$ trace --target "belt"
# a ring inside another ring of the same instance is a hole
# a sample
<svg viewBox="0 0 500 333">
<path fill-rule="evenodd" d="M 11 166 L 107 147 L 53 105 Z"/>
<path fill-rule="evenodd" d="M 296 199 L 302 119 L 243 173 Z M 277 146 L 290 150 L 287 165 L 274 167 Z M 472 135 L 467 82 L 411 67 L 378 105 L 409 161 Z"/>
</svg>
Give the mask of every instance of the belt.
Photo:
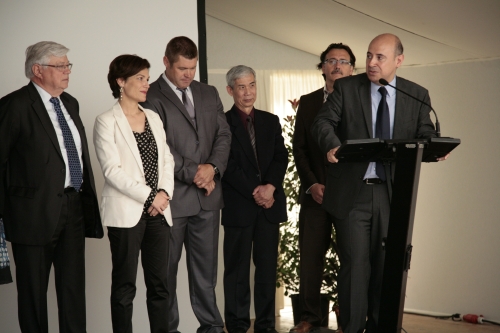
<svg viewBox="0 0 500 333">
<path fill-rule="evenodd" d="M 365 178 L 367 179 L 363 179 L 363 183 L 370 185 L 378 184 L 382 184 L 386 182 L 384 181 L 379 178 Z"/>
</svg>

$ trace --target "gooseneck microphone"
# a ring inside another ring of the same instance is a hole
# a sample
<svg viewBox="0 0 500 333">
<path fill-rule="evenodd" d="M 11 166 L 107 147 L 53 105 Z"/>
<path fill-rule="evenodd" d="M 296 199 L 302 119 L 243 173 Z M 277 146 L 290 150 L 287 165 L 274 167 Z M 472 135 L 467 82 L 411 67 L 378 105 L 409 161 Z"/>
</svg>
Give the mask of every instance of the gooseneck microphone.
<svg viewBox="0 0 500 333">
<path fill-rule="evenodd" d="M 441 137 L 440 128 L 440 124 L 436 113 L 432 106 L 416 97 L 411 95 L 408 93 L 392 85 L 386 80 L 382 78 L 380 80 L 379 78 L 379 83 L 385 86 L 387 85 L 404 94 L 412 98 L 429 107 L 434 113 L 436 120 L 435 124 L 436 128 L 436 133 L 437 137 Z"/>
</svg>

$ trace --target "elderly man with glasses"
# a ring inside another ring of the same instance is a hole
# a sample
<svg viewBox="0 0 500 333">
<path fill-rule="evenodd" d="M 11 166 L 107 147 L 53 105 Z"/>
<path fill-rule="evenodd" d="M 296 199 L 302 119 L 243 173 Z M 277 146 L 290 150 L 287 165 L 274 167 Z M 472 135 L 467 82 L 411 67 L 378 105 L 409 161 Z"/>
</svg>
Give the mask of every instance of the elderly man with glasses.
<svg viewBox="0 0 500 333">
<path fill-rule="evenodd" d="M 66 55 L 69 50 L 62 45 L 52 42 L 40 42 L 28 47 L 26 51 L 25 73 L 30 83 L 0 99 L 0 132 L 2 136 L 0 143 L 0 217 L 4 220 L 6 239 L 12 243 L 13 255 L 16 267 L 16 279 L 18 294 L 18 314 L 21 331 L 31 333 L 48 332 L 47 305 L 47 290 L 51 266 L 54 265 L 56 291 L 59 309 L 59 332 L 86 332 L 85 277 L 85 237 L 101 238 L 103 233 L 85 131 L 79 115 L 79 105 L 76 99 L 64 92 L 68 85 L 72 65 Z"/>
<path fill-rule="evenodd" d="M 326 156 L 322 152 L 311 134 L 311 126 L 314 119 L 329 95 L 333 92 L 334 82 L 339 78 L 352 75 L 356 59 L 349 46 L 341 43 L 332 43 L 320 56 L 320 62 L 317 66 L 325 79 L 325 86 L 311 93 L 301 96 L 296 116 L 295 129 L 293 140 L 293 153 L 301 184 L 299 201 L 301 205 L 299 217 L 300 280 L 300 293 L 301 317 L 300 322 L 289 332 L 300 333 L 306 333 L 320 326 L 324 319 L 328 317 L 328 312 L 322 313 L 320 306 L 320 291 L 322 283 L 324 257 L 331 244 L 333 221 L 327 212 L 321 207 L 326 181 L 327 165 Z"/>
</svg>

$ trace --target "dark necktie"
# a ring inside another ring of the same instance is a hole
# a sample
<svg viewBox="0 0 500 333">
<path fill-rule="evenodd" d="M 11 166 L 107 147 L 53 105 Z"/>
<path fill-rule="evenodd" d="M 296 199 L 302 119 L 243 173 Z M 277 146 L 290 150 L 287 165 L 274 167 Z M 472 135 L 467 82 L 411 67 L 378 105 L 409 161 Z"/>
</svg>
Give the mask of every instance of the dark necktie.
<svg viewBox="0 0 500 333">
<path fill-rule="evenodd" d="M 252 118 L 251 116 L 247 116 L 246 121 L 247 119 L 247 130 L 249 134 L 250 139 L 255 157 L 258 163 L 256 144 L 255 131 Z"/>
<path fill-rule="evenodd" d="M 58 121 L 62 131 L 65 146 L 68 160 L 71 182 L 76 191 L 79 191 L 82 183 L 82 172 L 79 155 L 74 141 L 72 133 L 64 116 L 61 108 L 60 103 L 58 98 L 53 97 L 49 100 L 53 105 L 56 112 Z"/>
<path fill-rule="evenodd" d="M 191 101 L 187 96 L 186 88 L 184 89 L 176 88 L 182 92 L 182 101 L 192 121 L 193 125 L 197 126 L 196 125 L 196 119 L 195 110 L 193 105 Z"/>
<path fill-rule="evenodd" d="M 375 137 L 385 140 L 390 138 L 390 122 L 389 109 L 386 98 L 387 94 L 387 91 L 385 87 L 380 87 L 378 91 L 382 95 L 377 111 L 376 128 Z M 384 167 L 382 161 L 377 161 L 376 166 L 376 173 L 378 177 L 382 180 L 386 181 L 386 176 Z"/>
</svg>

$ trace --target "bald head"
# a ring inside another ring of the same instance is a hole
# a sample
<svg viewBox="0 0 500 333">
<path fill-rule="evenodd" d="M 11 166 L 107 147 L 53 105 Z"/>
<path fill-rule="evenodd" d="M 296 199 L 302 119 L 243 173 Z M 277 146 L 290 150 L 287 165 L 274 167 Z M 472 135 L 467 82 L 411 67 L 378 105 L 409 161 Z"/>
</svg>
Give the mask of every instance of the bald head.
<svg viewBox="0 0 500 333">
<path fill-rule="evenodd" d="M 403 54 L 403 46 L 398 36 L 389 33 L 385 33 L 377 36 L 371 41 L 370 45 L 375 42 L 380 42 L 394 45 L 394 51 L 395 55 L 399 55 Z"/>
<path fill-rule="evenodd" d="M 392 34 L 386 33 L 387 34 L 382 34 L 374 38 L 371 42 L 368 49 L 366 63 L 367 77 L 374 83 L 380 85 L 378 81 L 382 78 L 390 82 L 394 79 L 397 70 L 401 65 L 404 59 L 402 43 L 398 37 Z"/>
</svg>

